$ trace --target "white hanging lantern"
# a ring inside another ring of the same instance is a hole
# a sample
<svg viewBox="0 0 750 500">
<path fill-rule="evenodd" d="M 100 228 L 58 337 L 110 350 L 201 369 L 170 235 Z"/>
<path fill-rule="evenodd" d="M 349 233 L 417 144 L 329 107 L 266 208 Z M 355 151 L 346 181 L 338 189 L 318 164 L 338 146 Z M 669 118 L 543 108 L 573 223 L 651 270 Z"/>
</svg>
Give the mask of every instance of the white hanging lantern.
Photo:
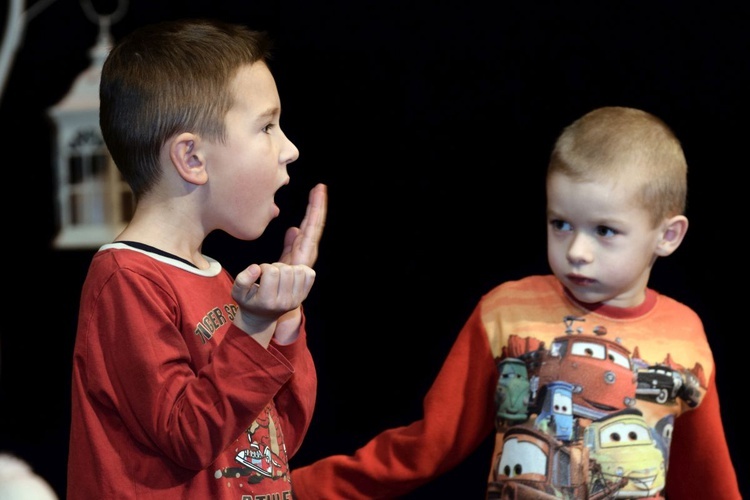
<svg viewBox="0 0 750 500">
<path fill-rule="evenodd" d="M 57 184 L 56 197 L 57 219 L 59 231 L 53 242 L 53 247 L 61 249 L 80 249 L 95 248 L 112 241 L 130 219 L 134 208 L 133 198 L 129 186 L 123 181 L 104 143 L 99 125 L 99 86 L 103 63 L 112 46 L 112 41 L 108 30 L 110 18 L 99 16 L 100 31 L 97 43 L 90 51 L 91 65 L 77 77 L 68 94 L 48 111 L 57 129 L 54 163 Z"/>
</svg>

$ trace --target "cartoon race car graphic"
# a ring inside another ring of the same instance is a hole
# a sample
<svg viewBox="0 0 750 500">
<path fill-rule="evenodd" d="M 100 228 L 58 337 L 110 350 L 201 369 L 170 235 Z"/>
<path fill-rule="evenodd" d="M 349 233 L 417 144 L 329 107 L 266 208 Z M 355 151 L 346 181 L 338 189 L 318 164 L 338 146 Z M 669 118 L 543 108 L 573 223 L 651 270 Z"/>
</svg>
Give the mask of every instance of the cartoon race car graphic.
<svg viewBox="0 0 750 500">
<path fill-rule="evenodd" d="M 698 378 L 690 370 L 681 371 L 662 364 L 657 364 L 637 371 L 637 384 L 636 393 L 638 397 L 650 398 L 661 404 L 672 402 L 677 398 L 684 400 L 691 408 L 697 406 L 701 397 Z"/>
<path fill-rule="evenodd" d="M 634 498 L 653 497 L 664 488 L 666 479 L 666 466 L 664 456 L 656 439 L 639 410 L 635 409 L 626 409 L 590 424 L 584 431 L 584 440 L 589 451 L 590 460 L 600 466 L 602 475 L 611 481 L 617 478 L 627 479 L 627 483 L 616 493 L 615 498 Z"/>
</svg>

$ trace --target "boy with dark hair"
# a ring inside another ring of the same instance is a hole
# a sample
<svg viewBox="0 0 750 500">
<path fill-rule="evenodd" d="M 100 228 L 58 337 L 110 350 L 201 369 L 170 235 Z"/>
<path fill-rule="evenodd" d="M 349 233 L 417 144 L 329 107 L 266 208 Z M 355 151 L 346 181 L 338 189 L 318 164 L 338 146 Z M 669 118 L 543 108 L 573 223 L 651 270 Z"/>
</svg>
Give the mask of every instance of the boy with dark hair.
<svg viewBox="0 0 750 500">
<path fill-rule="evenodd" d="M 327 191 L 323 183 L 313 187 L 302 224 L 287 230 L 280 259 L 274 263 L 251 264 L 233 279 L 220 263 L 201 252 L 205 237 L 218 229 L 244 241 L 259 238 L 280 209 L 274 202 L 275 193 L 289 182 L 288 166 L 300 153 L 280 129 L 281 104 L 273 76 L 267 65 L 269 42 L 265 35 L 237 25 L 201 20 L 183 20 L 141 27 L 114 46 L 103 66 L 100 88 L 100 123 L 106 146 L 137 200 L 134 215 L 122 233 L 94 255 L 82 291 L 73 365 L 72 411 L 67 490 L 67 499 L 183 498 L 200 499 L 290 498 L 293 490 L 287 461 L 298 449 L 309 426 L 315 400 L 317 377 L 307 344 L 302 305 L 316 279 L 313 268 L 326 217 Z"/>
</svg>

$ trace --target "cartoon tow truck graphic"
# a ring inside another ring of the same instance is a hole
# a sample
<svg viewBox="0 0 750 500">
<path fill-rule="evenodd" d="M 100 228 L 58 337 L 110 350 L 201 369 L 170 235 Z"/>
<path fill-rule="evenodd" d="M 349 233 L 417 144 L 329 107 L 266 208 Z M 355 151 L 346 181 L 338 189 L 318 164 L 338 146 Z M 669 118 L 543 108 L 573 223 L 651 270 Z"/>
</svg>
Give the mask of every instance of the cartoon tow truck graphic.
<svg viewBox="0 0 750 500">
<path fill-rule="evenodd" d="M 543 348 L 525 353 L 520 356 L 528 365 L 532 389 L 532 405 L 538 406 L 543 402 L 538 400 L 535 390 L 555 381 L 564 381 L 573 385 L 573 404 L 572 413 L 576 416 L 595 420 L 620 410 L 633 407 L 636 402 L 637 375 L 630 356 L 630 351 L 618 342 L 604 337 L 607 332 L 603 327 L 595 327 L 594 334 L 574 333 L 572 326 L 575 321 L 585 321 L 580 318 L 569 316 L 563 318 L 567 327 L 566 335 L 554 338 L 548 350 Z"/>
<path fill-rule="evenodd" d="M 666 469 L 664 457 L 657 442 L 639 410 L 626 409 L 589 424 L 584 428 L 582 440 L 563 442 L 535 427 L 520 425 L 511 428 L 504 434 L 502 451 L 496 461 L 488 488 L 488 499 L 515 500 L 587 499 L 592 500 L 623 498 L 658 498 L 665 485 Z"/>
<path fill-rule="evenodd" d="M 492 478 L 488 485 L 487 500 L 530 500 L 579 499 L 600 500 L 614 497 L 620 488 L 627 484 L 628 480 L 623 477 L 613 476 L 609 478 L 601 473 L 600 467 L 589 460 L 589 450 L 582 441 L 566 444 L 539 430 L 525 425 L 511 427 L 504 435 L 502 452 L 492 470 Z"/>
</svg>

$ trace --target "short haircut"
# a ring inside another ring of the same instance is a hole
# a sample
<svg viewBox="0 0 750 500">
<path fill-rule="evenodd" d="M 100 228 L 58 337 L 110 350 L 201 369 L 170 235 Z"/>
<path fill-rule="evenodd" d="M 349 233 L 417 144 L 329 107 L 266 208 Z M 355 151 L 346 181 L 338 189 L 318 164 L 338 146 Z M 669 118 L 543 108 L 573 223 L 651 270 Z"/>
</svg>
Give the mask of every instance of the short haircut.
<svg viewBox="0 0 750 500">
<path fill-rule="evenodd" d="M 614 106 L 598 108 L 584 115 L 563 129 L 554 146 L 548 167 L 547 176 L 557 172 L 577 181 L 584 181 L 623 176 L 639 179 L 641 183 L 639 201 L 651 214 L 651 219 L 655 226 L 666 218 L 685 212 L 687 193 L 687 163 L 680 143 L 671 129 L 658 117 L 638 109 Z"/>
<path fill-rule="evenodd" d="M 107 147 L 114 161 L 137 200 L 151 189 L 160 178 L 159 154 L 162 146 L 171 137 L 182 132 L 200 133 L 210 140 L 225 141 L 225 116 L 233 105 L 232 82 L 240 68 L 260 61 L 266 64 L 270 57 L 271 41 L 265 32 L 253 31 L 243 26 L 216 21 L 195 19 L 163 22 L 142 27 L 132 32 L 113 47 L 103 66 L 100 87 L 100 127 Z"/>
</svg>

